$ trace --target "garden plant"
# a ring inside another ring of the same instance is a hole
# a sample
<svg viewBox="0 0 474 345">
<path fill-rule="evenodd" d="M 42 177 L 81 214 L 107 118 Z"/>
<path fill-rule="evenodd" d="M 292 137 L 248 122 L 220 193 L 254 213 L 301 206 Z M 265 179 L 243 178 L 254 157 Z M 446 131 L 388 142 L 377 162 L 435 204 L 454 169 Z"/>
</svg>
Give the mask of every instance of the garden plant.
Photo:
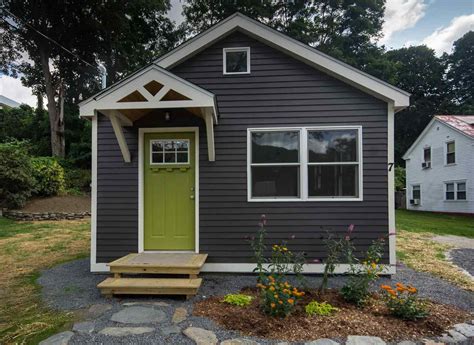
<svg viewBox="0 0 474 345">
<path fill-rule="evenodd" d="M 383 297 L 386 305 L 391 314 L 399 318 L 407 320 L 413 320 L 422 319 L 428 316 L 429 314 L 426 304 L 418 298 L 418 290 L 414 287 L 409 285 L 406 286 L 401 283 L 396 283 L 395 289 L 388 285 L 382 285 L 381 288 L 383 292 Z"/>
</svg>

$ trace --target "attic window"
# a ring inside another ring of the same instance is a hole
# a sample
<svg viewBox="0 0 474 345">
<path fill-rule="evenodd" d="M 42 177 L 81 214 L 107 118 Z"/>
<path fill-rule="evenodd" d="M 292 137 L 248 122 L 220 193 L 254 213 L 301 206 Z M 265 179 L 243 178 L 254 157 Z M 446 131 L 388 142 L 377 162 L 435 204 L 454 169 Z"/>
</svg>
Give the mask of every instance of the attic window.
<svg viewBox="0 0 474 345">
<path fill-rule="evenodd" d="M 242 74 L 250 74 L 250 47 L 244 47 L 242 48 L 223 48 L 223 72 L 225 75 Z"/>
</svg>

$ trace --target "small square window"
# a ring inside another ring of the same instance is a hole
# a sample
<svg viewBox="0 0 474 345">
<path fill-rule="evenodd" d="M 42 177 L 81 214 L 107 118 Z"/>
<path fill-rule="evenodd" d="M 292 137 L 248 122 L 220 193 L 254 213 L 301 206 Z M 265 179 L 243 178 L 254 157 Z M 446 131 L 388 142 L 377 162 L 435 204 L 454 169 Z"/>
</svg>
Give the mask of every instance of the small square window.
<svg viewBox="0 0 474 345">
<path fill-rule="evenodd" d="M 250 47 L 244 48 L 224 48 L 223 53 L 223 68 L 224 74 L 245 74 L 250 73 Z"/>
</svg>

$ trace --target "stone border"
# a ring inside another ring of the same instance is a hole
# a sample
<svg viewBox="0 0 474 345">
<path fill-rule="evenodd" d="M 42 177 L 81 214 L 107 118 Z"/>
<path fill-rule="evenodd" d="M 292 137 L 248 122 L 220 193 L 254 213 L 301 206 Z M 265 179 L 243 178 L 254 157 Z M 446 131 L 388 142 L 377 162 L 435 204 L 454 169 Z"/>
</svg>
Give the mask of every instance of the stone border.
<svg viewBox="0 0 474 345">
<path fill-rule="evenodd" d="M 81 219 L 92 216 L 90 212 L 81 212 L 77 213 L 71 212 L 27 212 L 11 210 L 5 210 L 2 212 L 4 217 L 15 220 L 20 221 L 46 221 L 69 220 Z"/>
</svg>

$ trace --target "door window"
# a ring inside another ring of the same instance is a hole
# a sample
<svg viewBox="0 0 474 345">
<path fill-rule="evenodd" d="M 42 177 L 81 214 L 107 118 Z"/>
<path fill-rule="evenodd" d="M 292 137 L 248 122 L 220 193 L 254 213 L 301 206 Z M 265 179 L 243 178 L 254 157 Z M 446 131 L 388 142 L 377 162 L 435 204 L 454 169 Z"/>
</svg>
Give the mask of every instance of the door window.
<svg viewBox="0 0 474 345">
<path fill-rule="evenodd" d="M 165 139 L 163 140 L 150 140 L 150 164 L 156 165 L 159 164 L 189 164 L 189 139 Z"/>
</svg>

